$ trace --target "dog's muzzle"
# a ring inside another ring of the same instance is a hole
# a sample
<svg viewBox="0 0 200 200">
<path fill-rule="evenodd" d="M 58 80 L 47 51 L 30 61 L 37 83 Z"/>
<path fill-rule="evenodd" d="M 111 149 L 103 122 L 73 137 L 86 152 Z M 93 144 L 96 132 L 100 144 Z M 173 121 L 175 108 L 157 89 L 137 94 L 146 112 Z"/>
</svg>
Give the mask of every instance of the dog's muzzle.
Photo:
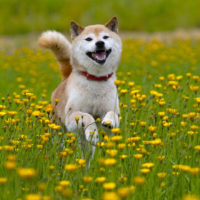
<svg viewBox="0 0 200 200">
<path fill-rule="evenodd" d="M 105 47 L 105 43 L 102 41 L 97 41 L 95 45 L 96 45 L 96 50 L 93 52 L 87 52 L 86 55 L 99 64 L 103 65 L 105 62 L 107 58 L 110 54 L 112 50 L 110 49 L 106 50 Z"/>
</svg>

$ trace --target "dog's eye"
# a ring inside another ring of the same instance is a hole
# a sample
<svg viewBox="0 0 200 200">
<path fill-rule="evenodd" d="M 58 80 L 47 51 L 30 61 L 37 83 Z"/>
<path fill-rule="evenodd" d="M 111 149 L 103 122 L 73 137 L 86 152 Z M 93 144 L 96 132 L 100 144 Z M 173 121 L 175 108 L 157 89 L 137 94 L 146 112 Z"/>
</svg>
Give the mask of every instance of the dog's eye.
<svg viewBox="0 0 200 200">
<path fill-rule="evenodd" d="M 103 36 L 103 39 L 108 39 L 110 37 L 108 36 Z"/>
<path fill-rule="evenodd" d="M 84 40 L 88 41 L 92 41 L 92 39 L 93 38 L 89 37 Z"/>
</svg>

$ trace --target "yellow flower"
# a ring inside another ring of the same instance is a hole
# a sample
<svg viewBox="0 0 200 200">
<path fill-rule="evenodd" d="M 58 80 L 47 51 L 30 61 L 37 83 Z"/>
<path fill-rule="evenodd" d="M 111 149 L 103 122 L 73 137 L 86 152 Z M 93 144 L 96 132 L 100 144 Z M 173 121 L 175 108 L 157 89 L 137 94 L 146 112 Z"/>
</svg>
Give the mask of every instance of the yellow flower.
<svg viewBox="0 0 200 200">
<path fill-rule="evenodd" d="M 165 115 L 165 112 L 158 112 L 158 114 L 161 118 L 162 117 Z"/>
<path fill-rule="evenodd" d="M 5 177 L 0 177 L 0 184 L 5 184 L 7 182 L 7 178 Z"/>
<path fill-rule="evenodd" d="M 117 185 L 113 182 L 108 182 L 103 184 L 103 188 L 107 190 L 111 190 L 115 188 L 116 186 Z"/>
<path fill-rule="evenodd" d="M 193 148 L 198 152 L 200 152 L 200 145 L 197 145 Z"/>
<path fill-rule="evenodd" d="M 59 182 L 59 185 L 63 187 L 66 187 L 70 185 L 70 181 L 66 180 L 63 180 Z"/>
<path fill-rule="evenodd" d="M 38 189 L 42 191 L 44 191 L 46 188 L 46 184 L 44 183 L 39 183 L 38 185 Z"/>
<path fill-rule="evenodd" d="M 194 195 L 186 195 L 181 199 L 184 200 L 200 200 L 198 196 Z"/>
<path fill-rule="evenodd" d="M 5 162 L 5 167 L 9 170 L 15 169 L 16 165 L 16 163 L 12 161 L 9 161 Z"/>
<path fill-rule="evenodd" d="M 146 174 L 150 172 L 150 169 L 146 168 L 142 169 L 140 169 L 140 171 L 142 174 Z"/>
<path fill-rule="evenodd" d="M 158 173 L 157 174 L 158 178 L 163 179 L 166 175 L 166 173 L 164 172 L 160 172 Z"/>
<path fill-rule="evenodd" d="M 196 97 L 195 99 L 198 104 L 200 103 L 200 97 Z"/>
<path fill-rule="evenodd" d="M 84 176 L 83 178 L 84 182 L 88 183 L 92 181 L 94 179 L 90 176 Z"/>
<path fill-rule="evenodd" d="M 157 156 L 156 158 L 161 161 L 166 157 L 164 156 Z"/>
<path fill-rule="evenodd" d="M 82 159 L 78 159 L 78 163 L 80 167 L 85 167 L 86 160 Z"/>
<path fill-rule="evenodd" d="M 123 187 L 118 189 L 117 191 L 118 195 L 122 198 L 125 198 L 133 192 L 135 188 L 134 187 L 134 186 L 130 187 Z"/>
<path fill-rule="evenodd" d="M 145 168 L 152 169 L 150 168 L 154 167 L 155 164 L 150 162 L 142 164 L 142 167 Z"/>
<path fill-rule="evenodd" d="M 112 128 L 111 131 L 113 133 L 120 133 L 120 128 Z"/>
<path fill-rule="evenodd" d="M 120 144 L 119 143 L 117 147 L 119 148 L 117 149 L 124 149 L 126 145 L 125 143 L 121 143 Z"/>
<path fill-rule="evenodd" d="M 121 140 L 122 140 L 122 136 L 120 135 L 115 135 L 117 136 L 112 136 L 111 139 L 112 141 L 117 142 Z"/>
<path fill-rule="evenodd" d="M 127 89 L 123 89 L 121 90 L 120 91 L 121 94 L 125 94 L 129 91 Z"/>
<path fill-rule="evenodd" d="M 42 196 L 39 194 L 30 194 L 26 195 L 26 198 L 24 199 L 29 200 L 42 200 Z"/>
<path fill-rule="evenodd" d="M 135 157 L 133 158 L 140 159 L 143 157 L 143 154 L 134 154 L 133 156 Z"/>
<path fill-rule="evenodd" d="M 97 177 L 95 180 L 95 182 L 102 183 L 106 181 L 106 177 Z"/>
<path fill-rule="evenodd" d="M 195 175 L 199 174 L 200 170 L 200 168 L 196 167 L 194 168 L 190 168 L 189 172 L 194 175 Z"/>
<path fill-rule="evenodd" d="M 79 121 L 80 117 L 78 116 L 76 116 L 75 119 L 77 122 Z"/>
<path fill-rule="evenodd" d="M 113 158 L 108 158 L 104 160 L 104 165 L 108 166 L 112 166 L 116 164 L 117 160 Z"/>
<path fill-rule="evenodd" d="M 141 185 L 145 182 L 145 178 L 141 176 L 138 176 L 134 178 L 134 181 L 136 185 Z"/>
<path fill-rule="evenodd" d="M 33 110 L 32 115 L 37 117 L 40 116 L 41 112 L 39 111 L 34 111 Z"/>
<path fill-rule="evenodd" d="M 31 168 L 19 168 L 17 171 L 19 176 L 23 178 L 27 178 L 27 179 L 35 177 L 37 173 L 35 169 Z"/>
<path fill-rule="evenodd" d="M 0 113 L 0 117 L 4 117 L 6 114 L 6 112 L 2 111 Z"/>
<path fill-rule="evenodd" d="M 126 159 L 128 156 L 124 154 L 123 154 L 119 157 L 123 160 Z"/>
<path fill-rule="evenodd" d="M 141 127 L 145 127 L 146 126 L 146 122 L 142 121 L 141 120 L 140 125 Z"/>
<path fill-rule="evenodd" d="M 77 169 L 77 165 L 75 164 L 69 164 L 65 165 L 65 170 L 70 171 L 75 171 Z"/>
<path fill-rule="evenodd" d="M 112 122 L 108 120 L 104 122 L 106 125 L 110 125 L 111 123 Z"/>
<path fill-rule="evenodd" d="M 119 196 L 114 192 L 105 192 L 104 194 L 103 192 L 102 199 L 103 200 L 120 200 Z"/>
<path fill-rule="evenodd" d="M 117 155 L 118 151 L 115 149 L 110 149 L 106 150 L 106 152 L 109 156 L 114 157 Z"/>
<path fill-rule="evenodd" d="M 151 133 L 156 132 L 154 131 L 158 128 L 155 126 L 149 126 L 148 129 Z"/>
<path fill-rule="evenodd" d="M 55 168 L 53 165 L 50 165 L 49 168 L 52 172 Z"/>
<path fill-rule="evenodd" d="M 121 84 L 121 81 L 120 80 L 115 80 L 114 82 L 116 86 L 117 84 L 117 86 Z"/>
</svg>

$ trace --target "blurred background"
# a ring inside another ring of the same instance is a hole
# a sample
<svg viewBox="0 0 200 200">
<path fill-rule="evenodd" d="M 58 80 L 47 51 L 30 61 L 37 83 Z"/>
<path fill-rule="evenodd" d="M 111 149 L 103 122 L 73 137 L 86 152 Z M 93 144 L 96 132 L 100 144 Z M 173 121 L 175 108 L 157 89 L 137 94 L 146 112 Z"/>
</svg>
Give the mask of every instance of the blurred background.
<svg viewBox="0 0 200 200">
<path fill-rule="evenodd" d="M 104 23 L 109 20 L 113 16 L 117 16 L 119 19 L 120 30 L 133 31 L 145 31 L 149 32 L 173 30 L 178 28 L 185 29 L 197 28 L 200 27 L 200 14 L 199 10 L 200 6 L 200 0 L 32 0 L 34 1 L 26 0 L 0 0 L 0 35 L 4 35 L 23 34 L 33 32 L 40 32 L 49 29 L 54 29 L 60 31 L 69 31 L 69 21 L 74 20 L 85 26 L 91 24 Z"/>
</svg>

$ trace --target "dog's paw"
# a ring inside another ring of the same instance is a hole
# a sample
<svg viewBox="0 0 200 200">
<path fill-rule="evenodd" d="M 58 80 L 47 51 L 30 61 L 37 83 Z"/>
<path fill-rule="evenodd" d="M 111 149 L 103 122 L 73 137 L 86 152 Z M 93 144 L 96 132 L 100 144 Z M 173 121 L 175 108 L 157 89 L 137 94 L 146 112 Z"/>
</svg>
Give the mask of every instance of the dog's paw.
<svg viewBox="0 0 200 200">
<path fill-rule="evenodd" d="M 105 121 L 102 121 L 102 126 L 103 126 L 110 129 L 114 128 L 114 123 L 109 120 Z"/>
<path fill-rule="evenodd" d="M 101 124 L 105 127 L 111 129 L 119 126 L 119 119 L 117 114 L 112 111 L 111 111 L 107 113 L 103 119 Z"/>
</svg>

